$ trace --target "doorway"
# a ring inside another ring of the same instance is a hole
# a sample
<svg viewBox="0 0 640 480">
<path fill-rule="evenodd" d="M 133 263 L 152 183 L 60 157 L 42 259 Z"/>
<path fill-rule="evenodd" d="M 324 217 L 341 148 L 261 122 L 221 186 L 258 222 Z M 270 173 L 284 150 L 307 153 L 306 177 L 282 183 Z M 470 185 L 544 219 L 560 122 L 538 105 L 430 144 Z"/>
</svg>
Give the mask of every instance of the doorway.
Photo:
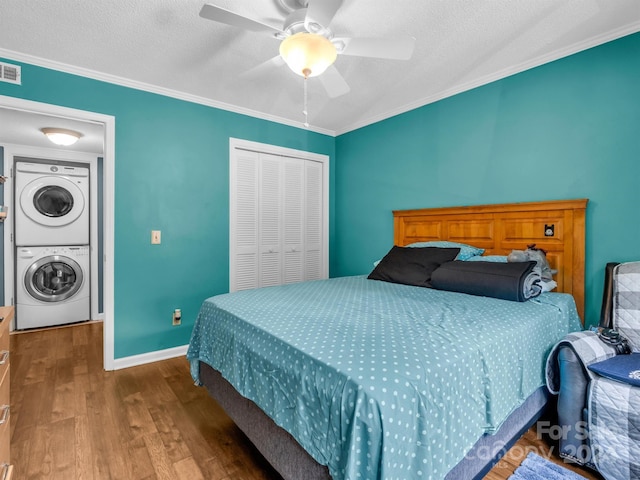
<svg viewBox="0 0 640 480">
<path fill-rule="evenodd" d="M 102 202 L 102 213 L 101 220 L 103 248 L 99 256 L 97 246 L 92 252 L 96 281 L 95 286 L 97 301 L 97 272 L 101 266 L 103 281 L 103 366 L 105 370 L 114 370 L 114 203 L 115 117 L 107 115 L 10 97 L 0 96 L 0 112 L 19 112 L 46 119 L 74 122 L 95 132 L 97 127 L 102 145 L 102 154 L 93 157 L 97 163 L 102 158 L 102 176 L 101 189 L 96 183 Z M 4 170 L 6 178 L 4 197 L 4 205 L 8 210 L 8 216 L 11 216 L 11 195 L 7 193 L 12 190 L 10 171 L 14 154 L 22 149 L 37 155 L 43 148 L 38 142 L 46 139 L 39 129 L 34 126 L 16 122 L 10 129 L 15 135 L 15 143 L 6 141 L 6 137 L 0 139 L 0 145 L 7 145 L 4 149 Z M 6 221 L 4 227 L 4 247 L 3 251 L 4 265 L 4 288 L 5 304 L 15 299 L 14 284 L 14 258 L 12 222 Z M 65 151 L 65 157 L 82 157 L 89 163 L 86 152 L 74 152 Z M 97 229 L 99 216 L 94 212 L 97 220 L 91 230 Z M 92 235 L 97 235 L 97 231 L 92 231 Z"/>
</svg>

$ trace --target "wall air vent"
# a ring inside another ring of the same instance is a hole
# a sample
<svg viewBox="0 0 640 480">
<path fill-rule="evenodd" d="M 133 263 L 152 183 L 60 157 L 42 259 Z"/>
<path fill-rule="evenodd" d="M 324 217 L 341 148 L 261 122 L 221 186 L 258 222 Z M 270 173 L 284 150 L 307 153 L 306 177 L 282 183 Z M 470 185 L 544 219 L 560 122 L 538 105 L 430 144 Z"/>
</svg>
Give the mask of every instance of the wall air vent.
<svg viewBox="0 0 640 480">
<path fill-rule="evenodd" d="M 21 67 L 19 66 L 0 62 L 0 81 L 10 83 L 21 85 Z"/>
</svg>

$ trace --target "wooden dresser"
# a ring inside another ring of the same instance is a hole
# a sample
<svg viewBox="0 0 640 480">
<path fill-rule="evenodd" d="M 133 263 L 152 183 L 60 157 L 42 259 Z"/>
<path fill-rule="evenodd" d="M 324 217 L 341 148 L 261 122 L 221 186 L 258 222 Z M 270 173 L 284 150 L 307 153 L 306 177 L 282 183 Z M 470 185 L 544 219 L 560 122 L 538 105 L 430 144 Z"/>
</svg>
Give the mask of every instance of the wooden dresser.
<svg viewBox="0 0 640 480">
<path fill-rule="evenodd" d="M 14 314 L 14 308 L 10 306 L 0 307 L 0 416 L 0 480 L 11 480 L 13 468 L 10 462 L 10 373 L 10 359 L 9 350 L 10 346 L 9 327 Z"/>
</svg>

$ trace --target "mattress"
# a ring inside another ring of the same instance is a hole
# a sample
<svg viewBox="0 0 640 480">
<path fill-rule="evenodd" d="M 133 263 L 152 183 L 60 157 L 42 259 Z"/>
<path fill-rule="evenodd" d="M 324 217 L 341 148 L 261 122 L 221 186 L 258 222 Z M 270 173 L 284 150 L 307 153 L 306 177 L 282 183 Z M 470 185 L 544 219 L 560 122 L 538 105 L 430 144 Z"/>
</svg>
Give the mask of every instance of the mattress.
<svg viewBox="0 0 640 480">
<path fill-rule="evenodd" d="M 347 277 L 218 295 L 205 301 L 198 315 L 187 354 L 195 382 L 199 382 L 199 360 L 215 368 L 243 396 L 255 402 L 275 423 L 290 433 L 317 462 L 328 467 L 332 478 L 443 478 L 483 434 L 494 432 L 514 409 L 544 383 L 544 361 L 552 346 L 569 332 L 582 329 L 571 295 L 547 293 L 523 303 L 370 280 L 365 277 Z"/>
</svg>

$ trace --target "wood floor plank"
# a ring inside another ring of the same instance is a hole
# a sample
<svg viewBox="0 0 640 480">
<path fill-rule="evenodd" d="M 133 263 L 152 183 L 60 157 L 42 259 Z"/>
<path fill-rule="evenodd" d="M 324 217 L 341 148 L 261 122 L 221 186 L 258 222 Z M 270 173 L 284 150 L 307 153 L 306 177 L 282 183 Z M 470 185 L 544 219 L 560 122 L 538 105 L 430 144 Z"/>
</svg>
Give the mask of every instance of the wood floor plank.
<svg viewBox="0 0 640 480">
<path fill-rule="evenodd" d="M 50 414 L 50 421 L 53 422 L 69 418 L 73 418 L 77 413 L 74 401 L 76 397 L 75 385 L 72 377 L 70 382 L 60 383 L 56 381 L 53 391 L 53 395 Z"/>
<path fill-rule="evenodd" d="M 90 383 L 86 372 L 81 374 L 75 374 L 73 384 L 73 397 L 72 404 L 75 411 L 75 416 L 87 416 L 87 411 L 86 398 Z"/>
<path fill-rule="evenodd" d="M 45 376 L 43 380 L 34 385 L 40 391 L 40 400 L 35 421 L 39 424 L 46 423 L 52 421 L 52 415 L 54 400 L 54 395 L 56 383 L 55 368 L 55 360 L 52 364 L 47 366 Z"/>
<path fill-rule="evenodd" d="M 128 396 L 139 392 L 140 390 L 136 377 L 133 373 L 134 369 L 129 368 L 124 370 L 120 372 L 115 376 L 115 380 L 117 388 L 119 395 L 123 398 Z"/>
<path fill-rule="evenodd" d="M 83 445 L 83 448 L 74 448 L 75 456 L 75 464 L 76 480 L 93 480 L 96 478 L 94 474 L 93 463 L 94 452 L 92 446 L 90 435 L 91 428 L 86 414 L 79 414 L 74 417 L 74 445 Z"/>
<path fill-rule="evenodd" d="M 138 392 L 123 398 L 122 401 L 124 408 L 124 413 L 128 422 L 129 431 L 133 438 L 137 438 L 152 433 L 157 433 L 157 428 L 150 414 L 145 401 L 142 396 L 142 394 Z"/>
<path fill-rule="evenodd" d="M 94 472 L 98 471 L 97 478 L 128 478 L 127 454 L 123 446 L 128 442 L 133 439 L 128 430 L 123 412 L 122 406 L 117 404 L 114 398 L 115 394 L 114 383 L 111 375 L 106 375 L 104 383 L 104 389 L 100 391 L 92 391 L 87 394 L 87 407 L 91 428 L 91 436 L 93 445 L 95 464 Z"/>
<path fill-rule="evenodd" d="M 90 336 L 91 328 L 70 328 L 72 335 L 72 345 L 75 347 L 79 346 L 86 347 L 90 345 L 91 334 Z"/>
<path fill-rule="evenodd" d="M 186 364 L 186 360 L 182 365 L 182 373 L 178 373 L 165 377 L 165 381 L 174 393 L 176 397 L 183 403 L 188 403 L 200 397 L 201 393 L 198 388 L 194 388 L 194 383 L 190 376 L 185 378 L 184 370 Z"/>
<path fill-rule="evenodd" d="M 75 418 L 65 418 L 65 419 L 47 424 L 47 436 L 49 440 L 46 458 L 50 459 L 50 469 L 49 478 L 52 480 L 67 480 L 71 478 L 76 478 L 75 465 L 75 450 L 68 448 L 69 441 L 75 439 Z"/>
<path fill-rule="evenodd" d="M 144 397 L 147 405 L 161 405 L 172 402 L 177 401 L 178 397 L 170 387 L 163 376 L 158 376 L 158 366 L 154 364 L 143 365 L 138 368 L 132 369 L 133 374 L 138 384 L 139 390 Z"/>
<path fill-rule="evenodd" d="M 153 478 L 157 478 L 154 467 L 153 462 L 146 444 L 144 437 L 139 437 L 127 444 L 126 449 L 129 458 L 128 465 L 129 471 L 128 478 L 136 479 Z"/>
<path fill-rule="evenodd" d="M 192 457 L 188 457 L 173 464 L 176 472 L 176 480 L 205 480 L 202 472 Z"/>
<path fill-rule="evenodd" d="M 11 437 L 12 459 L 15 465 L 14 478 L 22 480 L 58 479 L 73 480 L 155 480 L 168 478 L 182 480 L 281 480 L 281 478 L 205 390 L 193 385 L 187 360 L 181 357 L 107 373 L 102 369 L 102 323 L 95 322 L 67 327 L 11 335 Z M 487 476 L 486 480 L 506 480 L 530 451 L 562 464 L 552 447 L 536 436 L 535 427 L 528 431 Z M 564 464 L 589 480 L 601 480 L 600 476 L 588 470 Z"/>
<path fill-rule="evenodd" d="M 48 478 L 50 465 L 45 457 L 46 451 L 46 444 L 48 440 L 46 435 L 47 429 L 47 425 L 38 425 L 33 428 L 33 436 L 27 451 L 28 455 L 25 469 L 19 469 L 16 463 L 16 474 L 19 478 L 28 479 L 41 479 Z M 15 461 L 15 451 L 12 457 L 12 461 Z"/>
<path fill-rule="evenodd" d="M 171 411 L 171 418 L 182 439 L 184 446 L 201 468 L 206 478 L 216 479 L 221 478 L 220 473 L 224 471 L 218 459 L 222 453 L 216 444 L 214 440 L 212 445 L 203 429 L 191 422 L 188 416 L 178 403 L 175 410 Z M 210 462 L 213 458 L 214 462 Z"/>
<path fill-rule="evenodd" d="M 28 364 L 28 370 L 26 374 L 22 383 L 26 385 L 36 383 L 40 383 L 44 381 L 48 368 L 45 358 L 37 359 L 39 358 L 35 358 Z"/>
<path fill-rule="evenodd" d="M 164 448 L 161 437 L 158 433 L 151 433 L 153 434 L 148 434 L 143 437 L 154 469 L 158 480 L 174 480 L 176 477 L 176 473 L 170 460 Z"/>
<path fill-rule="evenodd" d="M 71 355 L 71 357 L 58 358 L 55 363 L 55 367 L 56 383 L 60 384 L 67 383 L 72 383 L 75 375 L 74 370 L 74 359 Z"/>
<path fill-rule="evenodd" d="M 170 459 L 174 464 L 192 456 L 192 454 L 187 445 L 182 437 L 180 430 L 175 424 L 171 413 L 181 408 L 178 402 L 174 402 L 163 405 L 155 406 L 150 407 L 149 411 L 160 435 L 165 448 Z"/>
</svg>

